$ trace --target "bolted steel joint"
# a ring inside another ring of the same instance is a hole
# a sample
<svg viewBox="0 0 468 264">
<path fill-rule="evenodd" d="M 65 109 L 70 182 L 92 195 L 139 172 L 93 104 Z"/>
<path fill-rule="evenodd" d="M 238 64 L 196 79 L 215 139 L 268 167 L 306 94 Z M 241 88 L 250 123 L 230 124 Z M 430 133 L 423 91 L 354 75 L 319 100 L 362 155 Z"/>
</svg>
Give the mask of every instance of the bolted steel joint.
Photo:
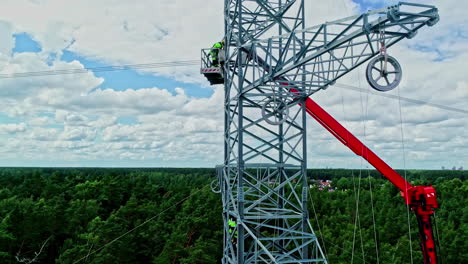
<svg viewBox="0 0 468 264">
<path fill-rule="evenodd" d="M 431 27 L 435 25 L 440 21 L 440 17 L 439 14 L 436 13 L 434 17 L 429 20 L 428 20 L 426 24 Z"/>
<path fill-rule="evenodd" d="M 390 6 L 388 13 L 387 11 L 387 16 L 391 22 L 395 22 L 399 20 L 399 8 L 396 6 L 392 6 L 391 8 Z"/>
<path fill-rule="evenodd" d="M 408 32 L 406 37 L 409 39 L 410 39 L 414 38 L 417 34 L 417 31 L 412 31 Z"/>
</svg>

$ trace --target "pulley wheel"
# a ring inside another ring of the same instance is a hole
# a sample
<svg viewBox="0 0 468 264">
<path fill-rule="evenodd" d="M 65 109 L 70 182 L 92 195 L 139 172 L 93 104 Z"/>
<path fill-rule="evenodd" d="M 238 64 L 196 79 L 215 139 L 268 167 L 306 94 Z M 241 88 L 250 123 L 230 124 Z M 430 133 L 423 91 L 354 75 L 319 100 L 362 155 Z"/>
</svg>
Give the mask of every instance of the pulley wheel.
<svg viewBox="0 0 468 264">
<path fill-rule="evenodd" d="M 210 186 L 213 193 L 221 193 L 221 189 L 220 186 L 219 181 L 217 178 L 215 181 L 214 179 L 211 183 L 211 186 Z"/>
<path fill-rule="evenodd" d="M 396 59 L 390 56 L 380 55 L 370 61 L 367 67 L 366 73 L 366 77 L 370 86 L 379 91 L 386 92 L 394 89 L 400 84 L 402 77 L 402 69 L 400 65 Z"/>
<path fill-rule="evenodd" d="M 289 115 L 289 108 L 285 101 L 278 97 L 277 97 L 269 99 L 265 102 L 262 108 L 262 116 L 267 123 L 271 125 L 279 125 L 284 123 L 287 119 Z"/>
</svg>

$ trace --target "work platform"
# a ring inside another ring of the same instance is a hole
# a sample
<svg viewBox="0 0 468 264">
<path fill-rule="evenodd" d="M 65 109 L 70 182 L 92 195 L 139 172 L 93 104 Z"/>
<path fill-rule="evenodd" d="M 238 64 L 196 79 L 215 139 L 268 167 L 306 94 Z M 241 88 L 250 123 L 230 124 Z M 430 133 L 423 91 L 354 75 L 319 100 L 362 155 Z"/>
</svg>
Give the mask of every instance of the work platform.
<svg viewBox="0 0 468 264">
<path fill-rule="evenodd" d="M 211 85 L 224 84 L 224 73 L 222 65 L 224 65 L 224 49 L 202 49 L 201 54 L 201 66 L 200 73 L 204 75 L 207 78 Z M 213 62 L 213 56 L 217 56 L 218 60 L 218 64 L 216 66 Z"/>
<path fill-rule="evenodd" d="M 222 84 L 224 83 L 223 71 L 221 67 L 213 67 L 211 68 L 201 68 L 200 72 L 207 78 L 211 85 Z"/>
</svg>

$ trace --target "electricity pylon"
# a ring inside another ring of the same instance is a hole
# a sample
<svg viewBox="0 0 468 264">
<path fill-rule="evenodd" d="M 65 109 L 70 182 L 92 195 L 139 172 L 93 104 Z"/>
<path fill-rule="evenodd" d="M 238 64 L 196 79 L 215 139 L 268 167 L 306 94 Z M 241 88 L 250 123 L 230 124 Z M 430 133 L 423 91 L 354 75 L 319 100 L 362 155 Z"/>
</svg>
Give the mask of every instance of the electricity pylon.
<svg viewBox="0 0 468 264">
<path fill-rule="evenodd" d="M 308 205 L 306 118 L 305 98 L 333 84 L 336 80 L 377 55 L 404 38 L 412 38 L 421 27 L 436 24 L 439 18 L 437 9 L 432 6 L 405 3 L 309 28 L 305 27 L 304 0 L 225 0 L 225 61 L 224 66 L 225 102 L 224 164 L 217 168 L 223 204 L 224 238 L 223 264 L 264 263 L 328 263 L 309 220 Z M 387 84 L 392 82 L 385 75 Z"/>
</svg>

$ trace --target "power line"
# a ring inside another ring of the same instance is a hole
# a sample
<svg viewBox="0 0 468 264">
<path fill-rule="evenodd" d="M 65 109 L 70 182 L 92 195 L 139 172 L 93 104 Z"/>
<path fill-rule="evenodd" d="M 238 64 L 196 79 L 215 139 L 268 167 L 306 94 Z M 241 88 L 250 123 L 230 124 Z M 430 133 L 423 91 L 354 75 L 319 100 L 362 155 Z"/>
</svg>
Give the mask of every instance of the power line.
<svg viewBox="0 0 468 264">
<path fill-rule="evenodd" d="M 0 79 L 7 79 L 20 78 L 33 77 L 48 76 L 70 74 L 81 74 L 90 72 L 103 72 L 122 71 L 157 68 L 190 66 L 199 65 L 199 60 L 184 60 L 182 61 L 156 62 L 155 63 L 137 64 L 119 65 L 96 67 L 81 68 L 44 71 L 24 72 L 8 74 L 0 74 Z M 441 109 L 464 114 L 468 114 L 468 110 L 428 102 L 421 100 L 404 97 L 383 93 L 371 91 L 354 86 L 337 83 L 334 86 L 345 89 L 377 95 L 383 97 L 399 100 L 421 105 L 425 105 Z"/>
<path fill-rule="evenodd" d="M 175 203 L 169 207 L 165 209 L 156 215 L 146 220 L 142 223 L 122 234 L 104 245 L 97 249 L 89 253 L 85 256 L 81 258 L 74 262 L 72 263 L 74 264 L 78 263 L 83 260 L 109 246 L 123 237 L 134 231 L 139 228 L 146 224 L 155 219 L 167 211 L 173 208 L 187 200 L 193 196 L 199 193 L 202 189 L 198 189 L 198 190 L 194 192 L 188 196 Z"/>
<path fill-rule="evenodd" d="M 56 70 L 44 71 L 24 72 L 8 74 L 0 74 L 0 79 L 22 78 L 29 77 L 49 76 L 53 75 L 76 74 L 81 74 L 90 72 L 101 72 L 122 71 L 144 69 L 156 68 L 188 66 L 197 65 L 200 63 L 199 60 L 188 60 L 184 61 L 174 61 L 153 63 L 141 64 L 118 65 L 110 66 L 96 67 L 82 68 L 68 69 Z"/>
<path fill-rule="evenodd" d="M 367 93 L 380 96 L 398 100 L 400 100 L 412 103 L 421 105 L 425 105 L 446 110 L 460 113 L 464 114 L 468 114 L 468 110 L 452 107 L 434 103 L 427 102 L 422 100 L 414 99 L 400 96 L 394 95 L 378 92 L 376 92 L 354 86 L 343 84 L 338 84 L 338 83 L 334 85 L 334 86 L 345 89 L 361 92 Z"/>
</svg>

